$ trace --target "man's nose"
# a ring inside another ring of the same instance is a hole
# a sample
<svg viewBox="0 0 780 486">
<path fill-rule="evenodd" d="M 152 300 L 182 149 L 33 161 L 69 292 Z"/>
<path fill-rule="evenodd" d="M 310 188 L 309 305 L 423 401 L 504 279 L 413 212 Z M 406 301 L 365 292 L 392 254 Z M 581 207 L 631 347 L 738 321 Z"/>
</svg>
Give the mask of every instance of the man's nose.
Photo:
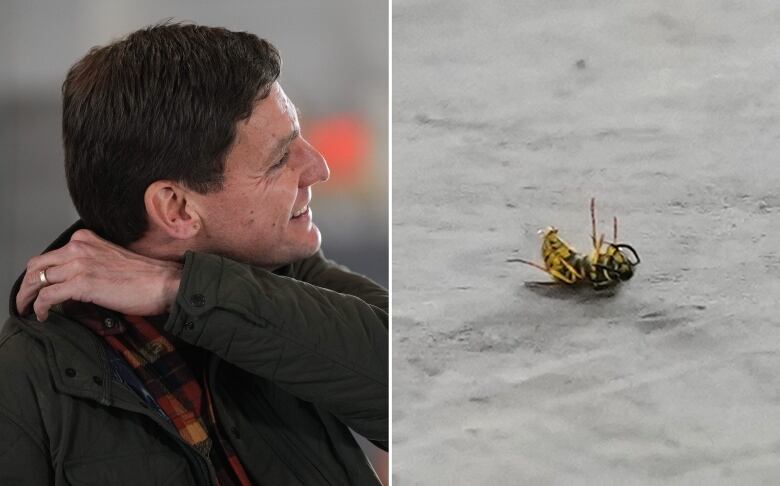
<svg viewBox="0 0 780 486">
<path fill-rule="evenodd" d="M 330 174 L 330 170 L 326 161 L 322 154 L 314 147 L 310 143 L 304 139 L 303 142 L 304 157 L 306 158 L 304 169 L 301 176 L 300 185 L 303 187 L 312 185 L 321 182 L 328 181 Z"/>
</svg>

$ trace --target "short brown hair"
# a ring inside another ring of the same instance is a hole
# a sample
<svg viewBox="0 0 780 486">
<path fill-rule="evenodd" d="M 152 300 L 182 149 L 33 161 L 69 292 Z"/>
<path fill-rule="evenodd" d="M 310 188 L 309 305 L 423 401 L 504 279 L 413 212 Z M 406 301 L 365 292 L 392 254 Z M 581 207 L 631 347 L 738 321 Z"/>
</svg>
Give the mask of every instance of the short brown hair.
<svg viewBox="0 0 780 486">
<path fill-rule="evenodd" d="M 222 189 L 225 158 L 234 140 L 236 123 L 250 116 L 256 99 L 265 97 L 280 73 L 281 57 L 274 46 L 252 34 L 189 24 L 165 23 L 142 29 L 106 46 L 94 48 L 70 69 L 63 84 L 63 135 L 66 177 L 71 198 L 86 226 L 115 243 L 125 245 L 139 239 L 149 227 L 143 198 L 148 184 L 161 179 L 174 180 L 202 193 Z"/>
</svg>

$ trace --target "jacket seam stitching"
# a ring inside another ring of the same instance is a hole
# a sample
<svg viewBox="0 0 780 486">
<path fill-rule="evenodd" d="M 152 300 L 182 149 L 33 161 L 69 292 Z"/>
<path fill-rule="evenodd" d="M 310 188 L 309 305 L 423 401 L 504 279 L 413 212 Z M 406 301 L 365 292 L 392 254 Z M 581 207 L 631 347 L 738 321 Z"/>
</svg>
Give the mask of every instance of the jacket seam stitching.
<svg viewBox="0 0 780 486">
<path fill-rule="evenodd" d="M 370 375 L 368 372 L 351 366 L 345 362 L 332 357 L 328 354 L 324 353 L 309 345 L 300 341 L 292 336 L 275 330 L 276 326 L 272 326 L 269 332 L 283 339 L 301 347 L 307 351 L 323 358 L 332 363 L 344 368 L 369 380 L 383 386 L 387 386 L 387 382 Z M 249 324 L 254 324 L 251 320 L 244 318 Z M 224 312 L 230 313 L 232 311 L 222 308 Z"/>
</svg>

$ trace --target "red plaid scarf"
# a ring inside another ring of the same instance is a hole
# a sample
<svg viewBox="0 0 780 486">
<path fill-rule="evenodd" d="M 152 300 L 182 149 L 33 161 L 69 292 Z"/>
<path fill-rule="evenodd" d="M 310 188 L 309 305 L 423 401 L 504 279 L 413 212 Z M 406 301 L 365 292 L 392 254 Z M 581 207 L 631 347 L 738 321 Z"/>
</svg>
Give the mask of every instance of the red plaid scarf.
<svg viewBox="0 0 780 486">
<path fill-rule="evenodd" d="M 123 322 L 114 322 L 108 329 L 99 307 L 90 305 L 69 305 L 66 312 L 104 338 L 111 348 L 124 358 L 146 389 L 179 432 L 181 438 L 205 457 L 209 457 L 214 467 L 220 486 L 251 486 L 251 482 L 232 446 L 219 429 L 213 409 L 213 403 L 206 384 L 206 373 L 204 368 L 203 387 L 194 377 L 190 367 L 170 341 L 157 330 L 146 318 L 135 316 L 122 316 Z M 217 437 L 216 449 L 209 435 L 209 425 Z M 204 393 L 207 412 L 204 419 L 203 413 Z"/>
</svg>

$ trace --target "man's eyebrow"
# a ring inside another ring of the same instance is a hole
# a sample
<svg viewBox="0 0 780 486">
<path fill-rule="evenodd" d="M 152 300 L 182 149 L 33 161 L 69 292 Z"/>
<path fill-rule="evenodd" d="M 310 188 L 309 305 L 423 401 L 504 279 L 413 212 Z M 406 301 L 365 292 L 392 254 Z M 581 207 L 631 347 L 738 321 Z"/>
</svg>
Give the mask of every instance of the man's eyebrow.
<svg viewBox="0 0 780 486">
<path fill-rule="evenodd" d="M 289 144 L 297 138 L 300 134 L 300 129 L 296 128 L 287 136 L 277 142 L 272 153 L 272 158 L 275 158 L 280 152 L 284 152 Z"/>
</svg>

